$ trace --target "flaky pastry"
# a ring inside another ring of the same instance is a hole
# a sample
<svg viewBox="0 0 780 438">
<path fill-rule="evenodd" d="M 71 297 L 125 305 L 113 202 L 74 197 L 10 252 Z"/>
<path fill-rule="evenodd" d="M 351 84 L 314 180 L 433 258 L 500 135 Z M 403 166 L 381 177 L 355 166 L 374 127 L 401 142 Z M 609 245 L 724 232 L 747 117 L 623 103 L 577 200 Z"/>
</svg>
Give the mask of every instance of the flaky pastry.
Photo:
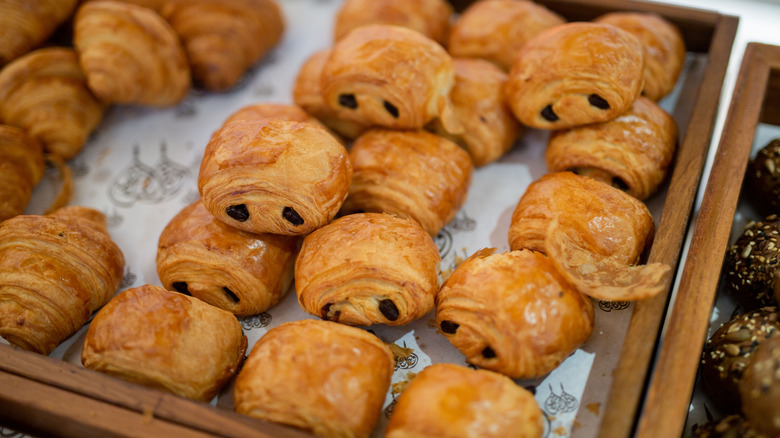
<svg viewBox="0 0 780 438">
<path fill-rule="evenodd" d="M 63 22 L 70 17 L 76 6 L 78 0 L 0 0 L 0 50 L 0 69 L 6 64 L 36 48 L 48 38 L 57 28 Z"/>
<path fill-rule="evenodd" d="M 41 143 L 27 135 L 23 130 L 9 125 L 0 125 L 0 222 L 23 213 L 30 200 L 33 190 L 43 176 L 45 168 L 43 149 Z"/>
<path fill-rule="evenodd" d="M 356 28 L 371 24 L 384 24 L 405 27 L 419 32 L 443 45 L 446 43 L 450 28 L 450 18 L 453 12 L 452 6 L 444 0 L 348 0 L 343 3 L 336 16 L 334 30 L 334 40 L 337 41 Z"/>
</svg>

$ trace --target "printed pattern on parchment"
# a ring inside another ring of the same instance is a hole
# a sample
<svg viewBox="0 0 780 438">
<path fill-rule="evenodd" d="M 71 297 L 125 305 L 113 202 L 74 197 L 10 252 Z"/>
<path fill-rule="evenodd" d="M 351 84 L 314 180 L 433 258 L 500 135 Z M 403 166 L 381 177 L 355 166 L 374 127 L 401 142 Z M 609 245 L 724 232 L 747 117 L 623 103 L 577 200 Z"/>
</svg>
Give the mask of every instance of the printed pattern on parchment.
<svg viewBox="0 0 780 438">
<path fill-rule="evenodd" d="M 630 307 L 630 302 L 624 301 L 618 301 L 598 300 L 598 306 L 602 311 L 607 312 L 624 310 Z"/>
<path fill-rule="evenodd" d="M 271 313 L 263 312 L 262 313 L 241 318 L 240 319 L 241 325 L 244 330 L 248 331 L 259 328 L 265 328 L 271 323 L 272 319 Z"/>
<path fill-rule="evenodd" d="M 138 145 L 133 147 L 133 159 L 131 165 L 119 172 L 110 183 L 108 189 L 108 195 L 112 202 L 121 207 L 131 207 L 137 202 L 157 204 L 170 199 L 180 190 L 189 174 L 189 168 L 173 162 L 167 156 L 167 146 L 163 141 L 159 150 L 160 160 L 153 166 L 147 165 L 140 160 L 140 149 Z"/>
</svg>

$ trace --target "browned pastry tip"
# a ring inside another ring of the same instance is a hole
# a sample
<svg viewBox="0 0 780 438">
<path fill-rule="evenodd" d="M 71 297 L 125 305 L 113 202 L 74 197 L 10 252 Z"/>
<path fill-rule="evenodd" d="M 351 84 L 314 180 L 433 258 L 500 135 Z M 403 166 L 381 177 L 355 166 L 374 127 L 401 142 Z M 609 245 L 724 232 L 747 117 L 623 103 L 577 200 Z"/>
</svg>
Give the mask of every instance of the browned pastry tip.
<svg viewBox="0 0 780 438">
<path fill-rule="evenodd" d="M 352 325 L 369 325 L 373 324 L 404 325 L 425 315 L 433 309 L 434 298 L 439 286 L 438 276 L 440 260 L 439 251 L 433 240 L 415 220 L 377 213 L 359 213 L 342 217 L 306 236 L 295 266 L 295 284 L 299 302 L 306 311 L 324 319 Z"/>
<path fill-rule="evenodd" d="M 186 207 L 171 220 L 160 235 L 156 262 L 158 274 L 165 288 L 193 296 L 215 306 L 239 315 L 252 315 L 260 313 L 277 304 L 288 290 L 293 278 L 293 266 L 298 248 L 298 238 L 293 236 L 248 233 L 229 226 L 213 217 L 200 200 Z"/>
<path fill-rule="evenodd" d="M 41 44 L 56 30 L 58 26 L 69 18 L 73 12 L 78 2 L 77 0 L 0 0 L 0 50 L 0 68 L 17 58 L 36 48 Z"/>
<path fill-rule="evenodd" d="M 322 96 L 321 75 L 324 65 L 331 53 L 331 49 L 325 49 L 313 53 L 302 65 L 296 77 L 293 90 L 293 98 L 294 102 L 329 128 L 340 135 L 351 140 L 356 138 L 367 129 L 367 125 L 351 120 L 340 118 L 336 110 L 328 106 Z"/>
<path fill-rule="evenodd" d="M 479 251 L 460 264 L 442 286 L 436 297 L 436 324 L 447 339 L 466 356 L 467 361 L 477 366 L 499 372 L 513 378 L 531 378 L 541 376 L 551 371 L 587 340 L 593 330 L 594 316 L 592 302 L 568 283 L 555 267 L 549 258 L 540 253 L 526 250 L 498 254 L 492 248 Z"/>
<path fill-rule="evenodd" d="M 338 117 L 355 121 L 362 124 L 398 129 L 412 129 L 421 128 L 435 118 L 439 118 L 445 128 L 452 133 L 461 133 L 463 128 L 454 117 L 448 95 L 454 84 L 454 68 L 452 59 L 443 47 L 418 32 L 398 26 L 386 25 L 368 25 L 357 28 L 336 43 L 323 68 L 321 79 L 322 95 L 326 105 L 335 110 Z"/>
<path fill-rule="evenodd" d="M 107 232 L 105 216 L 100 212 L 90 208 L 73 206 L 60 209 L 49 215 L 20 215 L 0 223 L 0 335 L 17 347 L 48 355 L 56 346 L 83 326 L 93 312 L 108 302 L 119 287 L 124 271 L 124 256 Z"/>
<path fill-rule="evenodd" d="M 422 370 L 399 396 L 386 430 L 385 438 L 420 438 L 433 436 L 459 438 L 541 438 L 544 429 L 542 411 L 531 393 L 505 376 L 486 370 L 476 370 L 453 364 L 442 363 L 429 366 Z"/>
<path fill-rule="evenodd" d="M 281 10 L 275 0 L 167 0 L 159 12 L 171 25 L 181 39 L 190 64 L 194 81 L 209 90 L 222 91 L 229 89 L 237 84 L 249 68 L 265 56 L 268 51 L 278 44 L 283 34 L 285 25 Z"/>
<path fill-rule="evenodd" d="M 82 349 L 81 362 L 87 368 L 142 385 L 163 390 L 184 397 L 203 402 L 209 402 L 236 372 L 244 358 L 247 342 L 239 323 L 233 314 L 190 297 L 148 284 L 126 290 L 112 299 L 93 319 L 87 332 Z"/>
<path fill-rule="evenodd" d="M 497 67 L 487 61 L 478 59 L 455 58 L 455 84 L 450 94 L 455 116 L 464 128 L 464 133 L 457 135 L 449 134 L 439 121 L 434 121 L 433 128 L 436 133 L 455 142 L 468 151 L 475 166 L 480 167 L 497 160 L 511 149 L 522 131 L 520 125 L 513 116 L 504 92 L 507 75 Z"/>
<path fill-rule="evenodd" d="M 530 1 L 506 0 L 486 0 L 472 3 L 459 17 L 453 26 L 448 45 L 449 52 L 456 57 L 485 59 L 492 62 L 505 71 L 509 71 L 519 51 L 526 42 L 543 31 L 566 22 L 564 18 L 541 5 Z"/>
<path fill-rule="evenodd" d="M 644 82 L 642 94 L 655 101 L 659 100 L 672 91 L 682 70 L 686 54 L 685 44 L 678 28 L 660 15 L 652 13 L 624 12 L 613 12 L 597 18 L 594 22 L 613 25 L 627 31 L 639 39 L 644 49 L 645 66 L 643 74 Z"/>
<path fill-rule="evenodd" d="M 343 145 L 324 128 L 313 123 L 274 119 L 238 120 L 222 126 L 213 136 L 206 148 L 200 169 L 198 184 L 206 209 L 218 219 L 233 227 L 249 232 L 294 235 L 306 234 L 330 222 L 335 216 L 347 195 L 352 175 L 352 169 L 347 152 Z"/>
<path fill-rule="evenodd" d="M 666 177 L 675 153 L 677 144 L 677 128 L 673 118 L 652 100 L 640 96 L 626 113 L 610 121 L 551 132 L 546 152 L 546 163 L 549 171 L 569 171 L 596 179 L 620 189 L 641 200 L 645 200 L 656 192 Z"/>
<path fill-rule="evenodd" d="M 426 131 L 398 131 L 382 129 L 374 129 L 365 133 L 354 142 L 350 150 L 350 158 L 354 172 L 348 196 L 341 211 L 346 214 L 357 212 L 384 212 L 415 219 L 431 236 L 435 236 L 442 228 L 454 218 L 466 199 L 473 172 L 473 166 L 468 153 L 449 140 Z"/>
<path fill-rule="evenodd" d="M 76 52 L 67 48 L 46 48 L 37 50 L 17 59 L 0 71 L 0 118 L 4 123 L 22 128 L 32 137 L 43 143 L 45 151 L 59 156 L 66 160 L 72 158 L 81 150 L 92 130 L 96 128 L 102 118 L 104 107 L 91 93 L 87 86 L 86 78 L 79 64 Z"/>
<path fill-rule="evenodd" d="M 360 329 L 332 322 L 307 319 L 286 323 L 270 330 L 257 342 L 237 378 L 234 393 L 234 405 L 236 412 L 265 420 L 286 424 L 326 437 L 353 437 L 368 438 L 376 424 L 392 377 L 394 360 L 390 349 L 374 335 Z"/>
<path fill-rule="evenodd" d="M 42 144 L 28 135 L 21 129 L 7 125 L 0 125 L 0 222 L 23 213 L 32 195 L 33 190 L 44 174 L 45 166 Z"/>
<path fill-rule="evenodd" d="M 86 75 L 89 88 L 104 103 L 134 104 L 164 107 L 175 105 L 185 97 L 191 85 L 189 64 L 179 38 L 173 28 L 155 11 L 137 5 L 110 0 L 88 2 L 79 7 L 75 17 L 73 43 L 78 54 L 80 63 Z"/>
<path fill-rule="evenodd" d="M 626 112 L 640 94 L 643 82 L 644 57 L 642 46 L 638 39 L 628 32 L 611 25 L 581 22 L 564 24 L 547 29 L 530 40 L 520 49 L 510 72 L 506 90 L 508 99 L 515 115 L 523 125 L 544 129 L 562 129 L 610 120 Z"/>
<path fill-rule="evenodd" d="M 334 40 L 337 41 L 356 28 L 371 24 L 383 24 L 401 26 L 417 31 L 443 45 L 446 44 L 450 28 L 450 21 L 453 11 L 452 6 L 444 0 L 346 0 L 337 12 L 334 30 Z"/>
</svg>

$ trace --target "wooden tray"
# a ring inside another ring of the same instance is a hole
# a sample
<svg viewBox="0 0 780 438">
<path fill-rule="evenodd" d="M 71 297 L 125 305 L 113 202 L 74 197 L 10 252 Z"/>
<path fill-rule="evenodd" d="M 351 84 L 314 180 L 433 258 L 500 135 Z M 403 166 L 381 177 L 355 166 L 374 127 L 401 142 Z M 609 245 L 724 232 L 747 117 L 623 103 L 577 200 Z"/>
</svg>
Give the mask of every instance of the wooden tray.
<svg viewBox="0 0 780 438">
<path fill-rule="evenodd" d="M 19 430 L 36 434 L 74 436 L 97 435 L 114 435 L 171 436 L 175 434 L 202 435 L 280 437 L 310 436 L 292 429 L 263 422 L 107 377 L 71 364 L 0 345 L 0 386 L 15 391 L 0 391 L 0 424 Z M 673 115 L 678 123 L 681 139 L 653 245 L 648 256 L 649 260 L 677 267 L 695 195 L 698 186 L 711 138 L 722 86 L 738 22 L 737 18 L 712 12 L 660 4 L 623 0 L 540 0 L 541 3 L 572 21 L 592 19 L 607 12 L 618 11 L 655 12 L 675 23 L 682 31 L 689 54 L 695 57 L 693 72 L 685 79 Z M 613 384 L 604 385 L 592 375 L 585 392 L 610 391 L 600 431 L 601 436 L 618 437 L 628 436 L 633 429 L 635 416 L 641 401 L 649 366 L 669 296 L 668 291 L 655 299 L 635 304 L 618 365 L 611 377 Z"/>
<path fill-rule="evenodd" d="M 645 405 L 638 423 L 638 435 L 643 437 L 680 436 L 685 422 L 713 306 L 718 289 L 721 267 L 731 234 L 733 218 L 738 204 L 740 191 L 759 122 L 780 126 L 780 107 L 775 104 L 780 96 L 780 47 L 750 42 L 746 49 L 723 131 L 694 230 L 688 256 L 683 269 L 676 299 L 672 308 L 648 391 Z"/>
</svg>

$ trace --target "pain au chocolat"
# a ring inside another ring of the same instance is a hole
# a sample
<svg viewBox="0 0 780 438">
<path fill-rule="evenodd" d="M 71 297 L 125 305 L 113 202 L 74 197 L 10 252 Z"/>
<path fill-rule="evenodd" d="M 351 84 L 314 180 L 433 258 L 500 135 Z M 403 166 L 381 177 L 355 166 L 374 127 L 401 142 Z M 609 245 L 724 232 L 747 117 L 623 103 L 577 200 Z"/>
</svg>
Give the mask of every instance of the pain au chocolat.
<svg viewBox="0 0 780 438">
<path fill-rule="evenodd" d="M 449 2 L 445 0 L 348 0 L 343 3 L 336 16 L 334 28 L 334 40 L 338 41 L 351 31 L 359 27 L 372 24 L 383 24 L 400 26 L 414 30 L 443 45 L 446 44 L 450 28 L 450 20 L 453 10 Z"/>
</svg>

